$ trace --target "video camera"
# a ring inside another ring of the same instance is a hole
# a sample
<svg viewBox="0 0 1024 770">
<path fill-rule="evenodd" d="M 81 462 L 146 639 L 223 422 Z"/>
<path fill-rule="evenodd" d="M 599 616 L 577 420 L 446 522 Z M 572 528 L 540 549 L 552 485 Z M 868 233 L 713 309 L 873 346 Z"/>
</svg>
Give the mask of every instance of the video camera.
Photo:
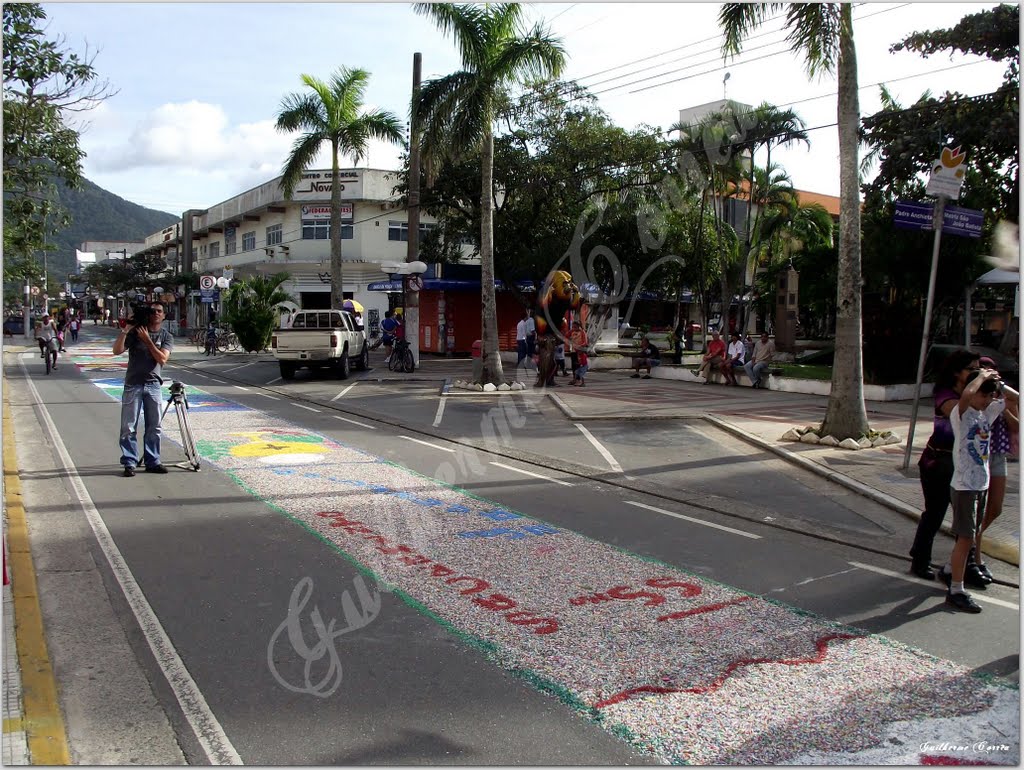
<svg viewBox="0 0 1024 770">
<path fill-rule="evenodd" d="M 153 319 L 154 310 L 150 305 L 143 303 L 131 303 L 132 315 L 128 322 L 133 327 L 143 326 L 148 327 Z"/>
</svg>

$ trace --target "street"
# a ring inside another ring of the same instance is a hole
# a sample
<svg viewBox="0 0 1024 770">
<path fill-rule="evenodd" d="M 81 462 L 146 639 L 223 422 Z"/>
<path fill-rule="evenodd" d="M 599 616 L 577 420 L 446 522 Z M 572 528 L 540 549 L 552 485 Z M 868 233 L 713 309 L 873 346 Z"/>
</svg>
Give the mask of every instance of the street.
<svg viewBox="0 0 1024 770">
<path fill-rule="evenodd" d="M 344 380 L 302 374 L 286 384 L 267 358 L 172 356 L 166 375 L 188 384 L 189 418 L 204 465 L 199 473 L 173 466 L 183 459 L 173 408 L 164 421 L 163 458 L 171 473 L 120 478 L 115 437 L 125 358 L 112 359 L 104 333 L 88 333 L 48 377 L 37 354 L 6 355 L 6 381 L 42 607 L 73 758 L 82 763 L 408 764 L 914 764 L 951 757 L 1006 764 L 1019 763 L 1019 596 L 1016 566 L 993 563 L 1004 582 L 974 594 L 985 610 L 979 618 L 945 610 L 943 586 L 909 576 L 905 551 L 915 525 L 877 503 L 784 461 L 703 419 L 569 419 L 554 400 L 538 393 L 478 397 L 441 389 L 446 377 L 391 374 L 375 356 L 372 371 Z M 664 383 L 611 382 L 623 375 L 592 373 L 597 392 L 641 413 L 680 390 Z M 945 559 L 951 540 L 940 535 L 934 559 Z M 996 748 L 949 751 L 941 744 Z M 716 395 L 696 385 L 693 401 Z"/>
</svg>

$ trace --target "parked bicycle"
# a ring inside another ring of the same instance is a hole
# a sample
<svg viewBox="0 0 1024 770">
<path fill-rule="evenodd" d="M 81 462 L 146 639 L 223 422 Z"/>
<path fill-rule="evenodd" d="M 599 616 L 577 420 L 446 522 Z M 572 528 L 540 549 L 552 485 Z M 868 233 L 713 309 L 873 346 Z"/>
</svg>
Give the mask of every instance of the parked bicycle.
<svg viewBox="0 0 1024 770">
<path fill-rule="evenodd" d="M 415 364 L 414 359 L 408 342 L 403 339 L 398 339 L 393 342 L 392 352 L 388 359 L 388 366 L 389 370 L 410 373 L 414 372 Z"/>
</svg>

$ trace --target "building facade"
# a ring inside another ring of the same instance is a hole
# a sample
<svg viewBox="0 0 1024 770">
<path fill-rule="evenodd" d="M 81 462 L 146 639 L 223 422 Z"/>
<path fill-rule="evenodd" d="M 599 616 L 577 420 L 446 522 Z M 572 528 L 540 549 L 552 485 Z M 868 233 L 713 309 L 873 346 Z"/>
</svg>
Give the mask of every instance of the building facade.
<svg viewBox="0 0 1024 770">
<path fill-rule="evenodd" d="M 330 169 L 310 170 L 304 174 L 290 199 L 285 199 L 280 176 L 209 208 L 186 212 L 181 222 L 146 237 L 144 250 L 163 255 L 171 268 L 234 280 L 248 275 L 287 272 L 291 277 L 282 287 L 303 308 L 327 308 L 330 303 L 330 225 L 332 181 Z M 382 316 L 388 308 L 388 293 L 367 291 L 368 284 L 387 278 L 380 263 L 406 261 L 408 244 L 408 215 L 393 189 L 399 181 L 399 172 L 374 169 L 345 169 L 340 171 L 343 273 L 343 294 Z M 199 297 L 190 294 L 187 304 L 188 325 L 204 324 L 206 314 Z M 421 212 L 420 237 L 436 224 L 425 211 Z M 182 258 L 189 247 L 191 259 Z"/>
</svg>

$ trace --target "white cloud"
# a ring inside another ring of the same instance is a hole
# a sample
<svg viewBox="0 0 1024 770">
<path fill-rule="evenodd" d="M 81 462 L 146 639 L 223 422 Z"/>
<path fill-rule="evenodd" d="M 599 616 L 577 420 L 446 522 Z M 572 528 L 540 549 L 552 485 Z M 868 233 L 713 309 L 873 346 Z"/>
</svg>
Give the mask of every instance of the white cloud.
<svg viewBox="0 0 1024 770">
<path fill-rule="evenodd" d="M 280 163 L 290 144 L 289 138 L 277 132 L 271 119 L 232 127 L 223 108 L 218 105 L 195 101 L 163 104 L 144 116 L 123 140 L 112 134 L 105 136 L 106 141 L 90 151 L 90 167 L 99 172 L 120 172 L 132 170 L 158 168 L 208 173 L 214 168 L 242 168 Z M 104 126 L 109 128 L 110 122 L 105 119 Z"/>
</svg>

